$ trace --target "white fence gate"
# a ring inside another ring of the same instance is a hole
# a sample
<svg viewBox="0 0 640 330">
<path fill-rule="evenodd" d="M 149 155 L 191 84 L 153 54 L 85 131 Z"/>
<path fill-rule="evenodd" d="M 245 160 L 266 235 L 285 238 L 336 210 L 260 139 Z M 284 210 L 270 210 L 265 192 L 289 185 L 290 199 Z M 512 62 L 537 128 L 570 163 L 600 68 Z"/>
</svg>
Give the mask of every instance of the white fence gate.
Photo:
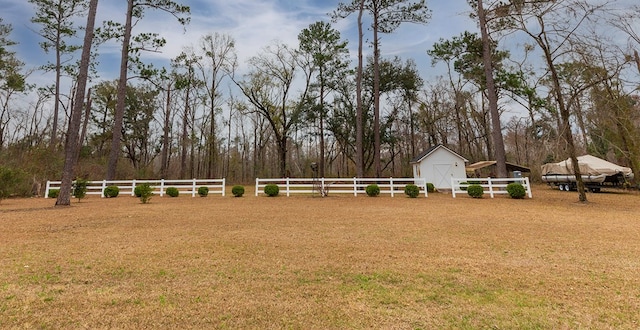
<svg viewBox="0 0 640 330">
<path fill-rule="evenodd" d="M 277 184 L 282 192 L 283 189 L 287 196 L 294 194 L 310 194 L 314 193 L 323 194 L 352 194 L 356 196 L 359 194 L 366 194 L 365 190 L 367 186 L 374 183 L 379 186 L 381 194 L 388 194 L 393 197 L 397 194 L 404 194 L 404 189 L 407 184 L 413 184 L 417 186 L 426 198 L 428 194 L 425 179 L 417 178 L 353 178 L 292 178 L 264 179 L 256 178 L 255 197 L 264 192 L 264 187 L 268 184 Z"/>
<path fill-rule="evenodd" d="M 467 194 L 466 188 L 472 184 L 478 184 L 482 186 L 484 190 L 489 192 L 491 198 L 494 198 L 494 195 L 499 194 L 509 194 L 506 190 L 507 185 L 514 182 L 522 184 L 526 191 L 528 197 L 532 198 L 531 186 L 528 177 L 520 178 L 492 178 L 451 178 L 452 190 L 452 195 L 454 199 L 457 194 Z"/>
<path fill-rule="evenodd" d="M 201 179 L 169 180 L 164 179 L 156 180 L 115 180 L 89 181 L 87 185 L 87 195 L 99 195 L 103 198 L 105 188 L 112 185 L 118 187 L 121 194 L 128 194 L 135 196 L 134 190 L 137 185 L 145 183 L 150 184 L 151 188 L 162 197 L 166 193 L 166 189 L 170 187 L 174 187 L 182 193 L 187 193 L 195 197 L 197 193 L 198 188 L 204 186 L 209 189 L 209 194 L 220 194 L 225 197 L 225 178 L 222 179 Z M 60 189 L 61 181 L 47 181 L 44 197 L 47 198 L 51 189 Z"/>
</svg>

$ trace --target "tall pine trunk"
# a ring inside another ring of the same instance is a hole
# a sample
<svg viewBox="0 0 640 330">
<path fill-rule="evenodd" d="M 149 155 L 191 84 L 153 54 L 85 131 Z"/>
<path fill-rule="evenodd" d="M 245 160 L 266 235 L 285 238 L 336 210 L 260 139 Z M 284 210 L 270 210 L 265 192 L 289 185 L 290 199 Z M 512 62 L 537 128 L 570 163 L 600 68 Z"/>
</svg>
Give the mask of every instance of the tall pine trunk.
<svg viewBox="0 0 640 330">
<path fill-rule="evenodd" d="M 493 75 L 493 68 L 491 43 L 488 35 L 486 18 L 482 0 L 478 0 L 478 14 L 482 40 L 483 50 L 483 57 L 484 71 L 486 80 L 487 96 L 491 118 L 492 129 L 491 134 L 493 144 L 493 148 L 496 162 L 496 175 L 501 178 L 507 177 L 505 148 L 502 134 L 500 116 L 498 109 L 498 97 Z"/>
<path fill-rule="evenodd" d="M 114 126 L 112 132 L 112 140 L 110 154 L 107 167 L 106 180 L 114 180 L 118 161 L 121 154 L 121 143 L 126 94 L 129 51 L 132 28 L 132 21 L 134 0 L 128 0 L 128 5 L 122 45 L 120 69 L 120 74 L 117 89 L 117 100 L 114 119 Z"/>
<path fill-rule="evenodd" d="M 91 0 L 90 2 L 80 66 L 77 81 L 77 93 L 76 93 L 73 107 L 71 111 L 71 119 L 68 128 L 65 147 L 65 161 L 63 170 L 61 187 L 55 206 L 69 206 L 70 202 L 72 186 L 72 181 L 75 175 L 75 167 L 78 159 L 79 133 L 82 119 L 85 91 L 88 78 L 88 74 L 91 57 L 91 47 L 94 35 L 94 27 L 98 0 Z"/>
</svg>

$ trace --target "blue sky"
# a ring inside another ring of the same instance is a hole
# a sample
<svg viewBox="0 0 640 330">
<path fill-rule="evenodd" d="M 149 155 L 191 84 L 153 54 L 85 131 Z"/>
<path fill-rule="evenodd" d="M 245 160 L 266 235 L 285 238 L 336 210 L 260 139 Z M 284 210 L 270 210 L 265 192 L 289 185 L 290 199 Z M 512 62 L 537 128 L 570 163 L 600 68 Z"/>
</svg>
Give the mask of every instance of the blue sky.
<svg viewBox="0 0 640 330">
<path fill-rule="evenodd" d="M 230 34 L 235 40 L 241 72 L 248 58 L 260 52 L 262 48 L 275 41 L 293 46 L 297 45 L 297 35 L 302 29 L 319 20 L 329 21 L 328 14 L 338 6 L 339 0 L 185 0 L 181 3 L 191 6 L 191 22 L 184 29 L 167 13 L 148 11 L 145 17 L 136 27 L 134 32 L 157 32 L 167 39 L 167 44 L 161 53 L 147 54 L 147 58 L 155 62 L 168 64 L 170 59 L 178 55 L 185 46 L 196 44 L 199 38 L 208 33 L 216 32 Z M 476 31 L 475 23 L 468 19 L 468 6 L 464 0 L 454 1 L 431 0 L 427 2 L 432 11 L 432 21 L 426 25 L 405 24 L 392 34 L 382 36 L 382 54 L 387 56 L 398 55 L 404 59 L 413 57 L 426 80 L 438 71 L 431 67 L 431 62 L 426 53 L 433 43 L 442 38 L 449 38 L 466 30 Z M 42 39 L 33 31 L 40 28 L 29 21 L 35 12 L 33 5 L 24 0 L 0 0 L 4 22 L 12 24 L 14 30 L 11 39 L 20 43 L 14 50 L 31 69 L 53 58 L 43 53 L 38 44 Z M 100 48 L 100 79 L 116 79 L 121 46 L 113 43 Z M 101 0 L 99 4 L 97 26 L 106 20 L 123 21 L 126 8 L 126 0 Z M 341 33 L 343 38 L 348 40 L 352 57 L 357 55 L 357 38 L 356 15 L 333 24 Z M 30 78 L 31 82 L 46 81 L 48 76 L 35 72 Z M 368 30 L 365 37 L 371 34 Z"/>
</svg>

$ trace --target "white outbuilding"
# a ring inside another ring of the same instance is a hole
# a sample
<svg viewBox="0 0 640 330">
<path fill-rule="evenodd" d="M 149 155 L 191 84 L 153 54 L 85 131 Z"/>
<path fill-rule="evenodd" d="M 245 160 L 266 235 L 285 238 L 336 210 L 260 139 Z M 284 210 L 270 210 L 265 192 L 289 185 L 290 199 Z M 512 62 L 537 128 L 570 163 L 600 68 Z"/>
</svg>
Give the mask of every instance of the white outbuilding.
<svg viewBox="0 0 640 330">
<path fill-rule="evenodd" d="M 441 144 L 439 144 L 428 149 L 417 156 L 411 162 L 413 170 L 414 178 L 424 178 L 427 183 L 432 183 L 436 189 L 443 190 L 451 190 L 451 178 L 466 178 L 465 164 L 469 161 L 462 156 Z"/>
</svg>

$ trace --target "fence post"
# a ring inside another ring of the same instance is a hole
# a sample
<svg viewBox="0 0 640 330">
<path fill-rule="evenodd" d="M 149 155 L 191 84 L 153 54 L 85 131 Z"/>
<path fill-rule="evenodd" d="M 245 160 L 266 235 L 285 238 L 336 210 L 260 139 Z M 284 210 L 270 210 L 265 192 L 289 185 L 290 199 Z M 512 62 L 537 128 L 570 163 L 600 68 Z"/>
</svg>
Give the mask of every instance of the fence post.
<svg viewBox="0 0 640 330">
<path fill-rule="evenodd" d="M 222 197 L 225 197 L 226 187 L 226 178 L 223 178 L 222 181 Z"/>
<path fill-rule="evenodd" d="M 164 179 L 161 179 L 160 184 L 160 197 L 162 197 L 164 193 Z"/>
<path fill-rule="evenodd" d="M 394 197 L 394 190 L 393 177 L 390 177 L 390 185 L 391 193 L 391 197 Z"/>
<path fill-rule="evenodd" d="M 132 181 L 131 192 L 131 196 L 135 196 L 135 193 L 136 181 L 134 178 Z"/>
<path fill-rule="evenodd" d="M 48 180 L 46 184 L 45 192 L 44 194 L 44 198 L 49 198 L 48 196 L 50 188 L 50 183 L 52 182 Z"/>
<path fill-rule="evenodd" d="M 290 181 L 289 183 L 289 179 L 287 176 L 286 181 L 286 193 L 288 198 L 290 196 L 289 187 Z"/>
<path fill-rule="evenodd" d="M 258 196 L 259 182 L 259 178 L 256 178 L 255 190 L 255 194 L 256 198 Z"/>
<path fill-rule="evenodd" d="M 491 177 L 487 177 L 489 178 L 487 179 L 489 188 L 490 196 L 492 198 L 494 198 L 493 188 L 492 183 L 492 179 Z"/>
<path fill-rule="evenodd" d="M 451 178 L 452 195 L 453 198 L 456 198 L 456 186 L 455 184 L 456 180 L 455 178 Z"/>
<path fill-rule="evenodd" d="M 357 197 L 357 184 L 356 177 L 353 178 L 354 195 L 355 196 Z"/>
<path fill-rule="evenodd" d="M 102 198 L 106 197 L 104 195 L 104 190 L 105 192 L 107 182 L 106 179 L 102 181 L 101 197 Z"/>
<path fill-rule="evenodd" d="M 425 194 L 425 197 L 428 197 L 428 189 L 426 181 L 426 179 L 422 179 L 422 183 Z"/>
<path fill-rule="evenodd" d="M 524 178 L 524 182 L 526 185 L 527 193 L 529 198 L 532 198 L 531 186 L 530 185 L 529 178 L 527 177 Z"/>
</svg>

